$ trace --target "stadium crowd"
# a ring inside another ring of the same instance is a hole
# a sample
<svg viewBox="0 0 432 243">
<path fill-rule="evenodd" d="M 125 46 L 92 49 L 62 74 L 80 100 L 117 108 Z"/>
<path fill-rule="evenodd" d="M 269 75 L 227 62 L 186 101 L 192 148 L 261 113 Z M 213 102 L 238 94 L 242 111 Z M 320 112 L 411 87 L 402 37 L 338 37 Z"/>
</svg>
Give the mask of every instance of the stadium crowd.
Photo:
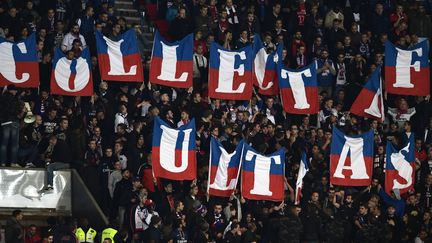
<svg viewBox="0 0 432 243">
<path fill-rule="evenodd" d="M 146 78 L 144 83 L 105 82 L 100 79 L 94 33 L 97 29 L 113 40 L 130 28 L 135 28 L 141 52 L 152 45 L 140 23 L 133 23 L 116 14 L 115 0 L 0 0 L 0 36 L 11 41 L 21 41 L 36 31 L 41 84 L 39 89 L 20 89 L 11 85 L 3 89 L 0 106 L 1 128 L 0 166 L 48 168 L 48 181 L 45 190 L 52 190 L 52 171 L 66 168 L 76 169 L 103 211 L 110 219 L 109 232 L 99 229 L 90 236 L 92 242 L 272 242 L 432 242 L 432 107 L 429 96 L 420 97 L 385 94 L 386 118 L 383 123 L 349 114 L 349 109 L 371 72 L 384 62 L 384 44 L 388 39 L 401 48 L 409 48 L 424 39 L 432 38 L 431 0 L 361 0 L 259 0 L 255 1 L 233 0 L 158 0 L 158 18 L 169 22 L 168 39 L 178 40 L 194 32 L 194 86 L 188 89 L 176 89 L 148 84 L 149 56 L 142 55 Z M 251 44 L 255 34 L 260 34 L 268 52 L 275 50 L 277 45 L 283 45 L 283 64 L 295 70 L 313 62 L 317 63 L 321 107 L 319 114 L 303 115 L 288 114 L 283 111 L 279 97 L 266 97 L 255 92 L 251 101 L 216 100 L 207 97 L 209 46 L 215 41 L 232 50 Z M 286 199 L 282 202 L 254 201 L 244 199 L 239 191 L 228 198 L 208 197 L 207 192 L 210 137 L 218 138 L 230 153 L 243 138 L 262 154 L 270 154 L 281 148 L 286 148 Z M 194 117 L 196 121 L 197 177 L 195 181 L 172 181 L 151 177 L 151 150 L 153 121 L 157 115 L 174 128 L 187 123 Z M 340 187 L 329 184 L 329 157 L 333 125 L 350 135 L 357 134 L 373 129 L 375 136 L 372 185 L 365 187 Z M 49 87 L 54 47 L 58 47 L 77 58 L 85 46 L 91 47 L 94 95 L 90 97 L 72 97 L 51 95 Z M 398 148 L 403 147 L 411 133 L 415 134 L 416 188 L 400 198 L 388 195 L 383 191 L 386 156 L 384 143 L 391 142 Z M 37 225 L 21 225 L 23 212 L 16 211 L 6 225 L 6 242 L 85 242 L 90 226 L 87 219 L 58 221 L 47 236 L 38 234 Z M 294 206 L 294 191 L 301 153 L 304 149 L 311 160 L 311 167 L 304 180 L 301 203 Z M 36 119 L 28 125 L 22 121 L 27 113 L 23 103 L 28 101 Z M 152 1 L 133 2 L 139 8 Z"/>
</svg>

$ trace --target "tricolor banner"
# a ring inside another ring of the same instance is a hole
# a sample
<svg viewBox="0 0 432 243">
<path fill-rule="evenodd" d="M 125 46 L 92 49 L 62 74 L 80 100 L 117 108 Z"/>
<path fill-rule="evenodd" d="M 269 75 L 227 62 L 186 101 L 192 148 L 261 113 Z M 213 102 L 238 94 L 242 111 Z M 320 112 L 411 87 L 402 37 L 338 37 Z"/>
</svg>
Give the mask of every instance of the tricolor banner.
<svg viewBox="0 0 432 243">
<path fill-rule="evenodd" d="M 298 175 L 296 183 L 295 197 L 295 201 L 294 204 L 297 205 L 300 203 L 301 197 L 301 190 L 303 186 L 303 179 L 308 171 L 309 171 L 309 162 L 308 160 L 305 152 L 304 151 L 301 158 L 300 165 Z"/>
<path fill-rule="evenodd" d="M 93 93 L 93 84 L 91 68 L 91 64 L 90 53 L 88 48 L 86 48 L 81 52 L 81 56 L 77 58 L 73 57 L 69 57 L 65 56 L 63 52 L 58 48 L 56 48 L 52 67 L 51 82 L 51 93 L 54 94 L 70 96 L 91 96 Z"/>
<path fill-rule="evenodd" d="M 369 79 L 357 97 L 350 110 L 350 112 L 359 116 L 376 119 L 383 122 L 385 118 L 383 97 L 381 77 L 381 67 L 377 67 L 377 69 L 371 74 Z"/>
<path fill-rule="evenodd" d="M 282 104 L 285 112 L 296 114 L 314 114 L 319 112 L 318 87 L 317 81 L 316 66 L 315 62 L 309 65 L 297 70 L 288 69 L 278 64 L 278 75 Z"/>
<path fill-rule="evenodd" d="M 402 49 L 393 45 L 390 41 L 385 42 L 385 85 L 386 91 L 390 93 L 404 95 L 425 96 L 430 95 L 430 71 L 428 55 L 429 57 L 429 46 L 427 41 L 423 41 L 408 49 Z"/>
<path fill-rule="evenodd" d="M 171 87 L 182 88 L 188 88 L 192 86 L 193 74 L 193 34 L 189 34 L 180 41 L 172 42 L 166 42 L 158 31 L 156 30 L 151 61 L 150 72 L 150 82 Z"/>
<path fill-rule="evenodd" d="M 399 195 L 407 192 L 413 189 L 415 180 L 415 147 L 414 134 L 411 134 L 408 143 L 399 151 L 393 146 L 391 142 L 387 141 L 386 154 L 386 161 L 385 184 L 385 190 L 390 196 L 392 190 L 399 190 Z"/>
<path fill-rule="evenodd" d="M 233 51 L 227 50 L 215 42 L 212 42 L 210 50 L 209 79 L 208 89 L 210 98 L 236 100 L 250 100 L 252 96 L 252 74 L 253 52 L 252 48 L 250 45 L 241 49 Z"/>
<path fill-rule="evenodd" d="M 187 124 L 177 129 L 169 128 L 171 127 L 158 117 L 154 119 L 153 139 L 152 150 L 152 164 L 155 177 L 165 178 L 173 180 L 192 180 L 196 178 L 196 144 L 195 135 L 196 131 L 195 124 L 195 120 L 193 119 Z"/>
<path fill-rule="evenodd" d="M 25 40 L 14 43 L 0 37 L 0 86 L 14 85 L 18 87 L 33 88 L 37 88 L 39 85 L 39 66 L 36 45 L 36 40 L 35 33 L 31 33 Z"/>
<path fill-rule="evenodd" d="M 243 139 L 237 146 L 234 152 L 230 153 L 227 152 L 219 141 L 212 137 L 211 136 L 210 153 L 209 175 L 208 184 L 208 191 L 209 195 L 224 197 L 230 197 L 235 190 L 237 185 L 238 179 L 240 172 L 242 151 L 244 142 L 243 143 Z"/>
<path fill-rule="evenodd" d="M 272 96 L 279 94 L 278 80 L 277 69 L 277 65 L 280 65 L 281 61 L 283 45 L 278 45 L 276 51 L 272 53 L 268 54 L 265 48 L 259 35 L 257 32 L 254 36 L 254 41 L 253 45 L 255 56 L 253 66 L 253 81 L 255 86 L 258 87 L 258 91 L 260 94 Z"/>
<path fill-rule="evenodd" d="M 371 130 L 360 135 L 350 136 L 346 135 L 336 127 L 333 127 L 333 131 L 331 147 L 330 164 L 330 181 L 333 185 L 350 186 L 366 186 L 370 185 L 372 177 L 372 172 L 374 137 L 373 131 Z"/>
<path fill-rule="evenodd" d="M 136 34 L 132 29 L 122 34 L 120 40 L 114 41 L 105 36 L 97 30 L 96 35 L 96 42 L 98 57 L 99 67 L 102 80 L 115 81 L 140 82 L 144 82 L 143 70 L 140 53 L 138 47 Z"/>
<path fill-rule="evenodd" d="M 247 144 L 245 142 L 242 157 L 242 164 L 241 191 L 244 198 L 256 200 L 284 201 L 284 167 L 285 151 L 282 149 L 272 154 L 267 156 L 260 154 Z"/>
</svg>

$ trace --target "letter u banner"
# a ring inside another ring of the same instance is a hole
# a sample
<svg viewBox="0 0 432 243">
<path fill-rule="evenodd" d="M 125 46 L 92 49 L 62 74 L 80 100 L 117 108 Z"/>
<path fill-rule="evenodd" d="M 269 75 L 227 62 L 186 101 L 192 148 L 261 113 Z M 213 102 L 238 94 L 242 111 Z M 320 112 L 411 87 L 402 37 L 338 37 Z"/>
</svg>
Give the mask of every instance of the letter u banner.
<svg viewBox="0 0 432 243">
<path fill-rule="evenodd" d="M 330 161 L 330 180 L 333 185 L 350 186 L 366 186 L 370 185 L 372 177 L 373 143 L 374 145 L 373 136 L 373 131 L 371 130 L 360 135 L 350 136 L 346 135 L 335 126 L 333 130 L 331 150 Z"/>
<path fill-rule="evenodd" d="M 117 81 L 142 82 L 144 81 L 141 57 L 137 45 L 137 39 L 134 30 L 129 30 L 121 35 L 121 39 L 117 41 L 113 41 L 98 31 L 96 33 L 96 41 L 98 56 L 98 60 L 102 80 Z"/>
<path fill-rule="evenodd" d="M 158 117 L 156 117 L 154 123 L 152 153 L 152 160 L 154 176 L 158 178 L 165 178 L 173 180 L 192 180 L 196 178 L 196 145 L 195 136 L 196 132 L 195 125 L 195 120 L 193 119 L 187 124 L 177 129 L 170 128 L 168 124 L 167 124 Z"/>
</svg>

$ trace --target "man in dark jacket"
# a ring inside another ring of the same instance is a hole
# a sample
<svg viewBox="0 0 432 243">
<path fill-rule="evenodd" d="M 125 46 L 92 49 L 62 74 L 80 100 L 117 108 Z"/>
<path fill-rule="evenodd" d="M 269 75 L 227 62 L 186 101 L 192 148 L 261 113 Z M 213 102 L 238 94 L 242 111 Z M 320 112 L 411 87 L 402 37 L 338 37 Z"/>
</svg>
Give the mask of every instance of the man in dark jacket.
<svg viewBox="0 0 432 243">
<path fill-rule="evenodd" d="M 2 133 L 1 139 L 0 156 L 0 162 L 1 166 L 5 166 L 10 160 L 11 165 L 17 167 L 18 154 L 19 142 L 19 119 L 23 113 L 23 105 L 20 101 L 17 95 L 17 89 L 14 85 L 10 85 L 7 89 L 0 97 L 0 121 Z M 10 148 L 10 152 L 8 157 L 8 148 Z"/>
<path fill-rule="evenodd" d="M 186 17 L 186 9 L 182 8 L 179 11 L 178 16 L 172 21 L 170 25 L 169 32 L 173 40 L 180 40 L 190 33 L 190 26 L 191 26 L 190 22 Z"/>
<path fill-rule="evenodd" d="M 71 160 L 71 155 L 70 150 L 68 146 L 64 140 L 58 139 L 56 135 L 51 135 L 49 139 L 49 144 L 47 149 L 44 155 L 44 159 L 46 163 L 47 167 L 47 185 L 45 189 L 48 191 L 53 190 L 53 180 L 54 174 L 53 176 L 54 171 L 65 169 L 69 168 Z"/>
<path fill-rule="evenodd" d="M 23 227 L 20 222 L 23 218 L 23 214 L 21 210 L 14 210 L 12 214 L 12 215 L 11 219 L 7 220 L 5 230 L 5 242 L 12 243 L 23 243 L 24 241 L 24 234 Z"/>
<path fill-rule="evenodd" d="M 121 228 L 122 227 L 124 222 L 124 219 L 126 211 L 130 206 L 131 202 L 130 201 L 132 193 L 133 188 L 132 183 L 130 179 L 130 172 L 128 169 L 124 169 L 123 171 L 122 169 L 122 180 L 116 183 L 114 192 L 113 201 L 114 203 L 115 201 L 114 210 L 117 210 L 119 220 L 119 224 Z"/>
</svg>

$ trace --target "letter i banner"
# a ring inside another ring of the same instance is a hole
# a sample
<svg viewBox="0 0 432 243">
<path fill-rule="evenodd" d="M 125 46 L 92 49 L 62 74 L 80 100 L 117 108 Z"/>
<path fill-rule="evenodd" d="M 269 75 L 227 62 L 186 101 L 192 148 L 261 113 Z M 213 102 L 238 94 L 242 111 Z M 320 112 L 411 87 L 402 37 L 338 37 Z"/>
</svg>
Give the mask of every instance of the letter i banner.
<svg viewBox="0 0 432 243">
<path fill-rule="evenodd" d="M 196 178 L 196 144 L 195 137 L 196 131 L 194 118 L 188 124 L 184 125 L 177 129 L 170 128 L 168 124 L 167 124 L 158 117 L 155 117 L 154 123 L 152 153 L 152 164 L 155 178 L 164 178 L 174 180 L 192 180 Z"/>
<path fill-rule="evenodd" d="M 227 50 L 213 41 L 210 48 L 209 80 L 209 97 L 217 99 L 240 100 L 250 100 L 252 96 L 252 74 L 253 52 L 251 44 L 245 47 L 234 51 Z"/>
<path fill-rule="evenodd" d="M 421 96 L 426 96 L 430 94 L 430 71 L 428 55 L 429 57 L 429 46 L 427 41 L 423 41 L 408 49 L 402 49 L 395 46 L 390 42 L 388 40 L 385 44 L 385 87 L 387 92 L 394 94 Z"/>
<path fill-rule="evenodd" d="M 373 131 L 371 130 L 360 135 L 350 136 L 346 135 L 336 127 L 333 127 L 330 161 L 330 181 L 333 185 L 350 186 L 366 186 L 370 185 L 372 177 L 372 172 L 374 137 Z"/>
<path fill-rule="evenodd" d="M 283 68 L 282 65 L 278 65 L 279 84 L 282 103 L 285 112 L 295 114 L 314 114 L 319 112 L 318 87 L 317 83 L 316 66 L 315 62 L 301 69 L 295 70 Z"/>
<path fill-rule="evenodd" d="M 180 41 L 172 42 L 166 42 L 157 30 L 156 30 L 154 42 L 149 75 L 151 83 L 178 88 L 187 88 L 192 87 L 193 81 L 193 34 L 189 34 Z"/>
<path fill-rule="evenodd" d="M 284 174 L 285 170 L 284 167 L 285 151 L 282 149 L 270 155 L 266 156 L 260 154 L 247 144 L 245 142 L 242 155 L 242 172 L 241 187 L 242 197 L 253 200 L 259 200 L 282 201 L 284 200 Z"/>
<path fill-rule="evenodd" d="M 102 80 L 113 81 L 140 82 L 144 82 L 144 77 L 142 63 L 140 53 L 138 47 L 136 34 L 132 29 L 122 34 L 120 40 L 114 41 L 105 36 L 97 30 L 96 35 L 96 42 L 98 57 L 98 61 Z"/>
<path fill-rule="evenodd" d="M 387 141 L 386 152 L 386 160 L 385 183 L 385 190 L 390 196 L 392 190 L 399 190 L 399 194 L 401 195 L 413 189 L 414 185 L 415 177 L 415 165 L 414 138 L 414 134 L 412 133 L 407 144 L 399 151 L 393 146 L 391 142 Z"/>
<path fill-rule="evenodd" d="M 211 136 L 210 153 L 209 173 L 208 186 L 208 191 L 209 195 L 224 197 L 230 197 L 231 195 L 236 189 L 240 171 L 242 153 L 244 141 L 242 139 L 237 146 L 234 152 L 229 153 L 225 150 L 220 142 Z"/>
<path fill-rule="evenodd" d="M 39 66 L 36 48 L 36 40 L 35 33 L 32 33 L 29 37 L 22 41 L 14 43 L 0 37 L 0 86 L 14 85 L 18 87 L 29 88 L 37 88 L 39 85 Z"/>
<path fill-rule="evenodd" d="M 81 56 L 77 58 L 68 59 L 60 49 L 56 48 L 52 67 L 51 82 L 51 93 L 54 94 L 70 96 L 91 96 L 93 93 L 93 83 L 91 70 L 91 66 L 90 53 L 88 48 L 86 48 L 81 52 Z"/>
</svg>

